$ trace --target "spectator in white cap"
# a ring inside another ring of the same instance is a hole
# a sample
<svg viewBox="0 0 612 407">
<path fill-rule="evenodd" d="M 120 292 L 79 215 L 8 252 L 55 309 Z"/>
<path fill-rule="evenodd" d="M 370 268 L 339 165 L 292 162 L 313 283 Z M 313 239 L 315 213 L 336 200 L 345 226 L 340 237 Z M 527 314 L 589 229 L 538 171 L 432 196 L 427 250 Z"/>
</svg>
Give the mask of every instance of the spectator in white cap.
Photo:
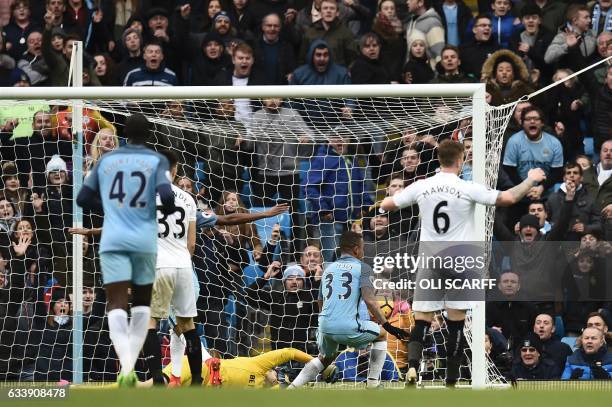
<svg viewBox="0 0 612 407">
<path fill-rule="evenodd" d="M 46 166 L 46 174 L 48 181 L 50 185 L 61 185 L 67 183 L 67 165 L 65 161 L 58 155 L 53 155 L 49 161 Z"/>
<path fill-rule="evenodd" d="M 286 291 L 291 292 L 295 292 L 304 288 L 305 273 L 302 267 L 296 264 L 287 267 L 283 273 L 282 280 Z"/>
</svg>

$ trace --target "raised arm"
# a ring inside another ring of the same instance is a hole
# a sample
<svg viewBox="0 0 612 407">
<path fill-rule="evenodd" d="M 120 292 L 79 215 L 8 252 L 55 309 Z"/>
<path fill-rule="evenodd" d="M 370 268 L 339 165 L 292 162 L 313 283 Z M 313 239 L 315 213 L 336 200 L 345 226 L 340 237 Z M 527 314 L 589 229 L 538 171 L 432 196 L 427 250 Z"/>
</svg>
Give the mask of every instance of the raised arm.
<svg viewBox="0 0 612 407">
<path fill-rule="evenodd" d="M 539 168 L 536 168 L 529 171 L 527 178 L 517 185 L 500 193 L 496 201 L 496 206 L 504 207 L 505 206 L 511 206 L 519 202 L 531 189 L 533 187 L 542 182 L 547 178 L 543 170 Z"/>
<path fill-rule="evenodd" d="M 228 215 L 219 215 L 217 219 L 217 225 L 221 226 L 230 225 L 235 225 L 248 223 L 256 221 L 262 219 L 275 216 L 283 213 L 288 211 L 289 208 L 288 205 L 283 203 L 284 204 L 278 204 L 270 209 L 263 212 L 249 213 L 236 213 Z"/>
</svg>

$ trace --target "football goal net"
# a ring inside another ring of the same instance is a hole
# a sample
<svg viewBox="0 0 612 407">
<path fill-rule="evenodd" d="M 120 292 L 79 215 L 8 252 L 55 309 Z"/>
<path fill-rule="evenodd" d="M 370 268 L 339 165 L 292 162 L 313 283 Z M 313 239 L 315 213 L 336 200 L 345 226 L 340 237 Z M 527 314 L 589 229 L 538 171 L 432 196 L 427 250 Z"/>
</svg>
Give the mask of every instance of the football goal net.
<svg viewBox="0 0 612 407">
<path fill-rule="evenodd" d="M 444 139 L 453 139 L 465 144 L 467 157 L 461 177 L 492 187 L 496 185 L 503 134 L 514 107 L 491 108 L 485 102 L 484 84 L 454 85 L 396 85 L 101 88 L 74 87 L 5 89 L 0 101 L 4 129 L 2 145 L 2 172 L 0 264 L 1 301 L 0 380 L 10 381 L 114 381 L 119 366 L 108 336 L 98 252 L 99 237 L 92 231 L 103 226 L 103 213 L 83 213 L 74 200 L 84 177 L 101 156 L 125 143 L 123 124 L 127 116 L 136 112 L 145 114 L 151 123 L 150 148 L 175 150 L 179 157 L 179 172 L 175 183 L 193 196 L 200 211 L 229 217 L 237 213 L 261 212 L 283 203 L 288 205 L 288 212 L 244 225 L 219 225 L 199 230 L 193 259 L 198 311 L 196 321 L 206 348 L 222 357 L 253 356 L 273 349 L 293 347 L 316 355 L 317 300 L 323 269 L 337 257 L 339 235 L 347 229 L 361 232 L 365 241 L 365 262 L 374 267 L 377 258 L 391 257 L 414 249 L 419 230 L 418 208 L 409 208 L 386 215 L 377 206 L 384 197 L 420 179 L 430 176 L 439 168 L 435 146 Z M 485 352 L 484 302 L 472 309 L 466 329 L 467 345 L 462 380 L 477 388 L 505 382 Z M 421 369 L 421 383 L 441 383 L 444 377 L 444 323 L 432 330 Z M 410 292 L 406 290 L 379 290 L 380 303 L 392 324 L 410 329 Z M 343 349 L 336 362 L 338 379 L 349 383 L 363 381 L 367 350 Z M 382 380 L 401 381 L 407 364 L 406 344 L 390 340 Z M 491 242 L 494 209 L 477 207 L 473 241 Z M 167 364 L 173 318 L 160 324 L 160 341 Z M 291 379 L 300 365 L 290 364 L 277 368 L 277 375 Z M 390 280 L 401 277 L 401 271 L 386 267 L 377 277 Z M 141 380 L 148 378 L 142 359 L 137 366 Z M 69 228 L 86 230 L 74 235 Z"/>
</svg>

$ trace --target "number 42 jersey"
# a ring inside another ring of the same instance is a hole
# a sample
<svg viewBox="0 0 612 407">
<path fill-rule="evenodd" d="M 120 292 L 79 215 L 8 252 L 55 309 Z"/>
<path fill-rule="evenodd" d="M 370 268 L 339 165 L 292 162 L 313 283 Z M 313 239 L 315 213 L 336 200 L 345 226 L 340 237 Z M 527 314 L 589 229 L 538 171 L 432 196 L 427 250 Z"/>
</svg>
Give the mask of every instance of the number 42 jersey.
<svg viewBox="0 0 612 407">
<path fill-rule="evenodd" d="M 426 242 L 443 241 L 475 241 L 474 219 L 475 205 L 477 203 L 490 206 L 495 205 L 499 191 L 489 189 L 482 185 L 466 181 L 451 173 L 440 172 L 434 176 L 415 182 L 393 196 L 394 204 L 400 208 L 404 208 L 414 204 L 418 204 L 421 221 L 421 230 L 420 241 Z"/>
<path fill-rule="evenodd" d="M 171 185 L 175 198 L 176 212 L 165 216 L 161 211 L 157 210 L 158 228 L 158 243 L 157 268 L 192 268 L 191 254 L 188 249 L 188 238 L 189 222 L 196 222 L 196 204 L 193 198 L 175 185 Z M 157 200 L 157 205 L 161 207 L 161 201 L 158 195 Z"/>
<path fill-rule="evenodd" d="M 84 180 L 84 184 L 94 191 L 99 193 L 104 211 L 104 221 L 100 247 L 100 253 L 113 251 L 156 254 L 157 250 L 156 189 L 163 184 L 170 184 L 169 175 L 168 160 L 160 154 L 141 145 L 128 144 L 104 155 Z"/>
</svg>

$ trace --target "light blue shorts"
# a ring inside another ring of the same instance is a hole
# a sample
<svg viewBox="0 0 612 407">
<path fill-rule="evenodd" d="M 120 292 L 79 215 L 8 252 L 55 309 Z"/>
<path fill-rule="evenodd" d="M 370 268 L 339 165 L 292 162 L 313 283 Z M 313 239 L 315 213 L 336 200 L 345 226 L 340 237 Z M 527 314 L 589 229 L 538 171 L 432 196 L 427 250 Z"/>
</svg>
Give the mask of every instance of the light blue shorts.
<svg viewBox="0 0 612 407">
<path fill-rule="evenodd" d="M 359 321 L 360 328 L 351 333 L 345 334 L 338 334 L 324 333 L 317 329 L 317 342 L 320 354 L 326 357 L 333 357 L 338 351 L 338 345 L 344 345 L 358 349 L 362 349 L 366 347 L 376 339 L 380 334 L 380 326 L 376 323 L 372 321 Z"/>
<path fill-rule="evenodd" d="M 130 281 L 135 285 L 148 285 L 153 284 L 155 279 L 156 263 L 157 254 L 145 253 L 139 253 L 119 251 L 108 252 L 100 253 L 100 262 L 102 271 L 103 283 L 108 284 L 126 281 Z"/>
</svg>

